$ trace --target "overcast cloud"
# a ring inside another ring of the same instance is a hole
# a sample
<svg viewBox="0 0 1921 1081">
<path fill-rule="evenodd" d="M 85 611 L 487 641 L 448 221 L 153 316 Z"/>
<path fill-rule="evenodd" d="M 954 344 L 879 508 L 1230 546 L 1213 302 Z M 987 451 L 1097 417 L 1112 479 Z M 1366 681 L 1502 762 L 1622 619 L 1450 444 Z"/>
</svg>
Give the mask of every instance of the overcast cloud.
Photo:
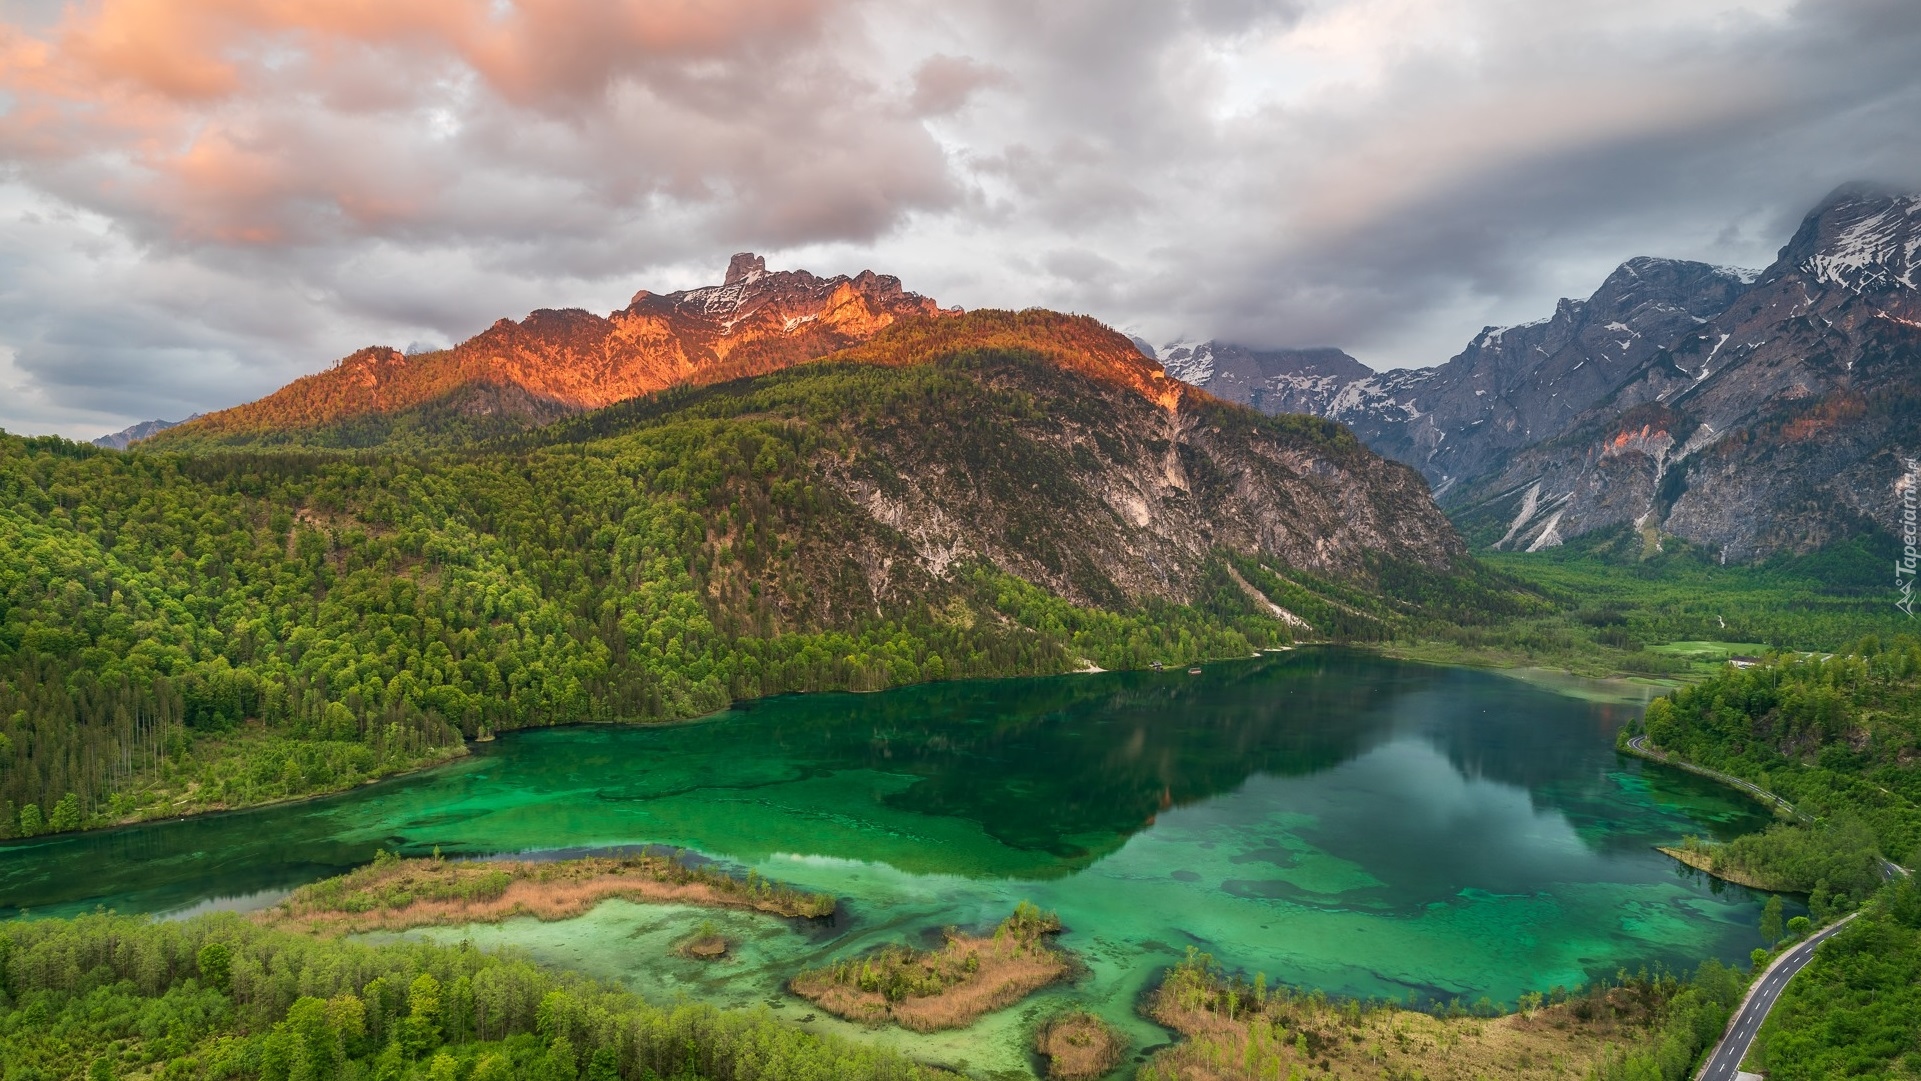
<svg viewBox="0 0 1921 1081">
<path fill-rule="evenodd" d="M 1259 346 L 1338 344 L 1378 368 L 1438 363 L 1483 327 L 1545 316 L 1559 295 L 1587 295 L 1615 263 L 1643 253 L 1763 266 L 1813 201 L 1848 179 L 1921 188 L 1921 5 L 1909 0 L 949 0 L 111 0 L 79 3 L 0 1 L 0 428 L 81 437 L 252 399 L 367 343 L 445 345 L 536 307 L 620 308 L 638 287 L 660 291 L 716 282 L 730 252 L 759 250 L 774 267 L 889 272 L 944 303 L 1085 311 L 1155 341 L 1219 336 Z"/>
</svg>

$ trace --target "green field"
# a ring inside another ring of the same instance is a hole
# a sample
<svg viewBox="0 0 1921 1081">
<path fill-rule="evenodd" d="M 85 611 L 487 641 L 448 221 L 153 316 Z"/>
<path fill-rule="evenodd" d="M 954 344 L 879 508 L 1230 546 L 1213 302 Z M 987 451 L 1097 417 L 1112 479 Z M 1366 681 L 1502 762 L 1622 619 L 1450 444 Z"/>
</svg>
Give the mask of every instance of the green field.
<svg viewBox="0 0 1921 1081">
<path fill-rule="evenodd" d="M 1721 565 L 1710 554 L 1672 543 L 1669 550 L 1647 560 L 1616 554 L 1604 540 L 1537 553 L 1479 552 L 1487 568 L 1548 601 L 1538 613 L 1485 624 L 1430 624 L 1390 645 L 1396 655 L 1441 662 L 1552 669 L 1588 677 L 1628 677 L 1658 688 L 1699 681 L 1720 672 L 1729 656 L 1841 651 L 1869 635 L 1885 638 L 1917 631 L 1916 623 L 1896 608 L 1882 568 L 1892 556 L 1885 538 L 1860 538 L 1809 556 L 1778 558 L 1759 565 Z"/>
</svg>

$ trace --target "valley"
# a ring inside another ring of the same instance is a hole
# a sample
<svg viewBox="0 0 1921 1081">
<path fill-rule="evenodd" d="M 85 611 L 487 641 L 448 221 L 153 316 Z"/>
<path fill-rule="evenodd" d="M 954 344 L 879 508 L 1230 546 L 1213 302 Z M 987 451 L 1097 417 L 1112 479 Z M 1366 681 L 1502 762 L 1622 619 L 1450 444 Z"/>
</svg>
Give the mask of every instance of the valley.
<svg viewBox="0 0 1921 1081">
<path fill-rule="evenodd" d="M 1679 1078 L 1770 952 L 1840 915 L 1902 943 L 1905 895 L 1883 870 L 1914 838 L 1905 793 L 1908 699 L 1768 698 L 1729 659 L 1779 680 L 1907 680 L 1907 619 L 1887 599 L 1884 527 L 1867 512 L 1903 427 L 1900 308 L 1909 202 L 1851 187 L 1819 206 L 1776 265 L 1760 273 L 1639 258 L 1543 323 L 1487 332 L 1445 366 L 1373 376 L 1342 352 L 1178 342 L 1164 357 L 1086 316 L 945 308 L 878 274 L 822 278 L 737 255 L 720 286 L 637 296 L 616 313 L 541 310 L 441 351 L 362 350 L 255 403 L 123 434 L 127 450 L 0 434 L 0 1001 L 68 1011 L 106 987 L 8 958 L 126 938 L 173 957 L 116 1007 L 138 1012 L 201 995 L 174 1042 L 124 1034 L 106 1051 L 138 1076 L 289 1078 L 324 1057 L 336 1077 L 752 1077 L 756 1053 L 817 1076 L 1404 1077 L 1435 1053 L 1453 1057 L 1453 1074 Z M 1616 750 L 1629 734 L 1814 802 L 1816 822 L 1780 823 L 1736 789 Z M 300 998 L 204 960 L 207 943 L 306 969 L 331 996 Z M 1722 739 L 1736 699 L 1765 727 L 1795 709 L 1822 718 L 1767 755 Z M 1801 343 L 1687 359 L 1722 324 Z M 1739 520 L 1702 514 L 1760 464 L 1774 470 Z M 68 1057 L 31 1023 L 0 1034 L 21 1061 Z M 1863 977 L 1821 954 L 1807 979 L 1831 990 Z M 350 957 L 392 985 L 315 975 Z M 1792 1060 L 1778 1028 L 1754 1053 Z"/>
</svg>

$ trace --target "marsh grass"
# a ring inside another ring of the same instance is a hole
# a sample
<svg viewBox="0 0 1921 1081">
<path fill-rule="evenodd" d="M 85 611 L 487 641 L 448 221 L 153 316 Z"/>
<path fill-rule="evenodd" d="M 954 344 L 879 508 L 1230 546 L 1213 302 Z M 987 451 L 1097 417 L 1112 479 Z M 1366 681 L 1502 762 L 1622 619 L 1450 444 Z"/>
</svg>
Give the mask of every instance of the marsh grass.
<svg viewBox="0 0 1921 1081">
<path fill-rule="evenodd" d="M 260 914 L 261 922 L 299 927 L 319 933 L 340 934 L 461 923 L 492 922 L 523 915 L 551 921 L 580 915 L 607 898 L 739 908 L 786 917 L 819 918 L 833 914 L 836 898 L 779 885 L 751 873 L 743 879 L 718 870 L 688 866 L 667 855 L 596 857 L 551 862 L 452 862 L 440 859 L 402 859 L 383 852 L 370 864 L 349 873 L 300 888 L 280 904 Z"/>
<path fill-rule="evenodd" d="M 891 945 L 863 956 L 799 974 L 790 983 L 790 990 L 836 1016 L 870 1025 L 893 1023 L 918 1033 L 965 1027 L 985 1014 L 1014 1004 L 1033 992 L 1067 976 L 1073 968 L 1068 955 L 1045 940 L 1061 928 L 1057 917 L 1024 901 L 990 936 L 968 936 L 948 929 L 943 946 L 931 951 Z"/>
<path fill-rule="evenodd" d="M 1489 1005 L 1472 1011 L 1457 1007 L 1428 1012 L 1382 1003 L 1331 1000 L 1320 992 L 1302 994 L 1228 976 L 1207 955 L 1190 951 L 1142 1005 L 1145 1015 L 1181 1035 L 1180 1043 L 1156 1053 L 1136 1074 L 1138 1081 L 1262 1081 L 1330 1077 L 1395 1081 L 1472 1081 L 1488 1078 L 1579 1081 L 1655 1041 L 1662 1007 L 1675 984 L 1670 980 L 1629 978 L 1619 984 L 1601 983 L 1578 995 L 1526 995 L 1521 1012 L 1497 1016 Z"/>
<path fill-rule="evenodd" d="M 1092 1081 L 1109 1073 L 1120 1063 L 1127 1049 L 1126 1042 L 1120 1034 L 1098 1017 L 1085 1011 L 1076 1010 L 1055 1016 L 1047 1021 L 1036 1034 L 1035 1049 L 1047 1062 L 1047 1078 L 1051 1081 Z"/>
</svg>

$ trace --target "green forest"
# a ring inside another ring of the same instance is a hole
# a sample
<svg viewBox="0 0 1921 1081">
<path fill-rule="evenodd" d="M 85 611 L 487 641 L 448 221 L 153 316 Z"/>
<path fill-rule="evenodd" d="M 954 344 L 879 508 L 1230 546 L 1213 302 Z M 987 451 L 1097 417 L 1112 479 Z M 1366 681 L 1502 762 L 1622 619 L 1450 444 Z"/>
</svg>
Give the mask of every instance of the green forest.
<svg viewBox="0 0 1921 1081">
<path fill-rule="evenodd" d="M 1819 846 L 1780 846 L 1779 857 L 1788 863 L 1813 861 L 1825 852 L 1867 847 L 1896 862 L 1907 862 L 1921 847 L 1921 777 L 1911 766 L 1921 746 L 1921 641 L 1901 637 L 1885 643 L 1870 637 L 1846 652 L 1826 657 L 1780 658 L 1779 662 L 1744 669 L 1729 667 L 1714 678 L 1651 703 L 1642 724 L 1650 741 L 1693 762 L 1761 784 L 1819 819 L 1829 841 Z M 1789 865 L 1782 870 L 1799 881 L 1808 874 Z"/>
<path fill-rule="evenodd" d="M 161 1080 L 255 1078 L 261 1081 L 613 1081 L 618 1078 L 683 1081 L 918 1081 L 938 1074 L 886 1051 L 806 1033 L 759 1013 L 725 1012 L 698 1005 L 651 1005 L 635 996 L 506 954 L 420 944 L 374 947 L 268 930 L 231 914 L 168 922 L 99 914 L 71 920 L 23 921 L 0 928 L 0 1065 L 8 1081 L 109 1080 L 138 1071 Z"/>
<path fill-rule="evenodd" d="M 1915 1036 L 1921 1029 L 1921 884 L 1909 877 L 1888 888 L 1878 902 L 1820 947 L 1816 960 L 1793 979 L 1762 1029 L 1748 1061 L 1780 1081 L 1824 1081 L 1831 1078 L 1901 1078 L 1921 1074 L 1921 1051 Z"/>
</svg>

